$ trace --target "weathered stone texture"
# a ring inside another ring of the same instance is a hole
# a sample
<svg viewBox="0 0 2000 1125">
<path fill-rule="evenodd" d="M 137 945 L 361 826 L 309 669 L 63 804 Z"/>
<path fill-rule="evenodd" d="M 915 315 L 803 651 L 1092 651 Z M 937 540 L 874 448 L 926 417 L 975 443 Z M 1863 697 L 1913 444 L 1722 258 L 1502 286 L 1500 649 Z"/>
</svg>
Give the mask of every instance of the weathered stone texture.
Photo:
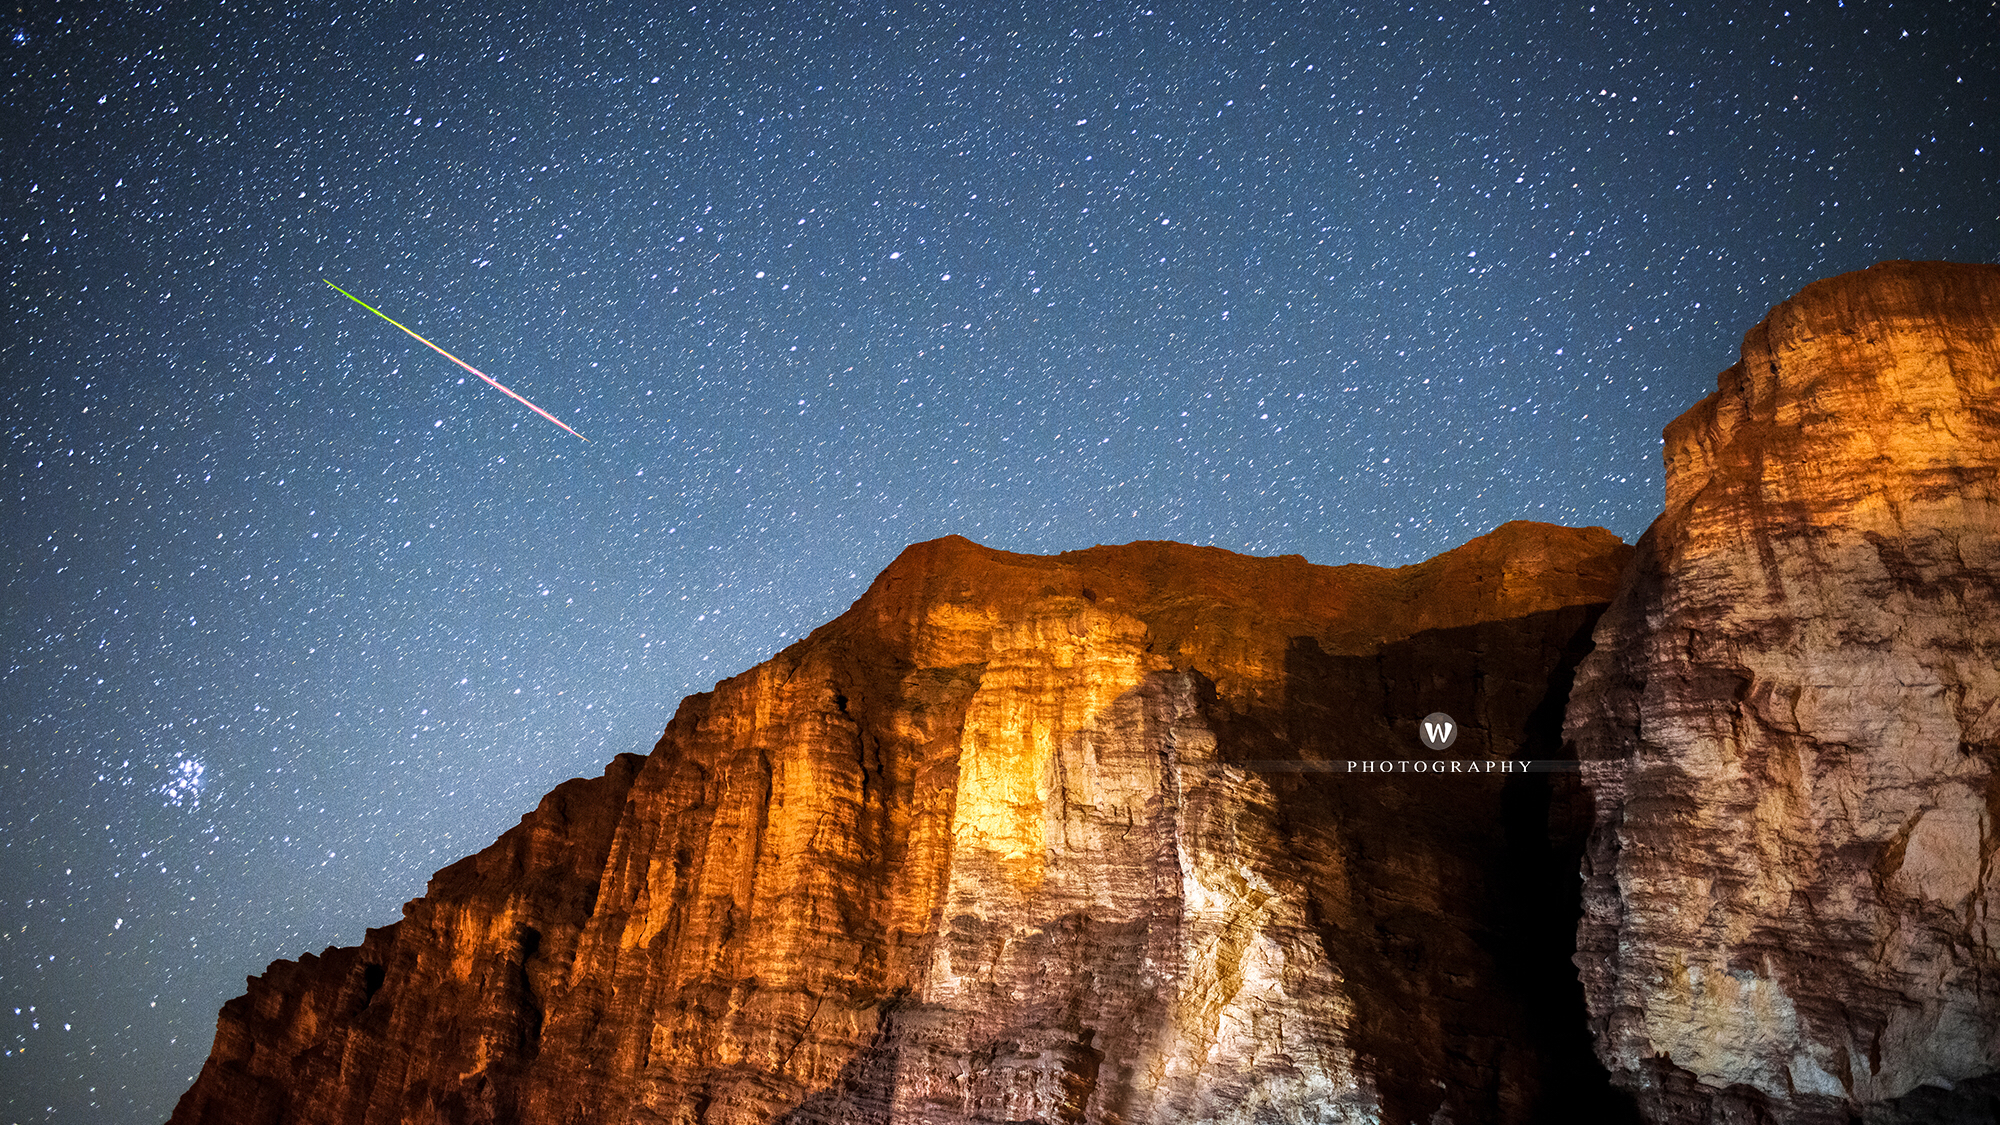
<svg viewBox="0 0 2000 1125">
<path fill-rule="evenodd" d="M 1414 568 L 1326 567 L 1155 542 L 1028 558 L 950 538 L 910 547 L 849 612 L 768 662 L 685 702 L 650 757 L 620 757 L 600 779 L 566 783 L 488 850 L 443 870 L 402 919 L 353 948 L 274 965 L 223 1011 L 214 1052 L 174 1122 L 323 1125 L 399 1122 L 708 1122 L 1527 1122 L 1602 1111 L 1610 1090 L 1590 1056 L 1567 942 L 1585 821 L 1575 775 L 1388 776 L 1276 771 L 1249 763 L 1420 756 L 1416 721 L 1444 709 L 1465 726 L 1452 758 L 1555 757 L 1568 679 L 1631 551 L 1607 532 L 1515 523 Z"/>
<path fill-rule="evenodd" d="M 1577 678 L 1567 722 L 1596 804 L 1578 954 L 1599 1054 L 1654 1122 L 1993 1120 L 1991 1094 L 1945 1097 L 1944 1090 L 2000 1069 L 1999 864 L 1995 863 L 2000 732 L 2000 267 L 1894 262 L 1810 285 L 1746 335 L 1740 363 L 1720 375 L 1719 389 L 1666 430 L 1667 510 L 1650 530 Z"/>
</svg>

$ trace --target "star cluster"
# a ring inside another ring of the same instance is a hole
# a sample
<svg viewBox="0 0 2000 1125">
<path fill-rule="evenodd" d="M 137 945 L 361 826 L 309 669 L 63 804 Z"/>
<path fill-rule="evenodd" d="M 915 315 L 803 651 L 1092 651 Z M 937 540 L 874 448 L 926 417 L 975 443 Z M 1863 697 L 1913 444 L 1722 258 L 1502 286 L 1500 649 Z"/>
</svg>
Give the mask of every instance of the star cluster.
<svg viewBox="0 0 2000 1125">
<path fill-rule="evenodd" d="M 1516 517 L 1605 526 L 1634 539 L 1661 506 L 1658 430 L 1703 395 L 1763 311 L 1811 280 L 1893 258 L 1998 258 L 1992 4 L 1313 3 L 773 4 L 259 3 L 199 6 L 29 5 L 0 26 L 7 89 L 0 191 L 5 656 L 0 668 L 0 1094 L 9 1120 L 162 1120 L 203 1060 L 219 1005 L 271 959 L 359 940 L 446 863 L 489 842 L 557 781 L 650 745 L 680 697 L 755 663 L 843 610 L 906 543 L 951 533 L 1027 553 L 1159 537 L 1331 563 L 1413 563 Z M 575 426 L 582 443 L 338 296 L 326 278 Z"/>
</svg>

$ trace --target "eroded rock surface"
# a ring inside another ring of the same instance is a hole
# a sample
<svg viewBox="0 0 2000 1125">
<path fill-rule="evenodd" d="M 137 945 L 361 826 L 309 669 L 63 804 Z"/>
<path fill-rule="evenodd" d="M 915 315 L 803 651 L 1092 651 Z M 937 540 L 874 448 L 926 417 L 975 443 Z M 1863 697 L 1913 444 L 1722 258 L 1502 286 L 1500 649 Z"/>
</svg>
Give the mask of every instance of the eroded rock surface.
<svg viewBox="0 0 2000 1125">
<path fill-rule="evenodd" d="M 1994 863 L 2000 711 L 2000 267 L 1897 262 L 1810 285 L 1752 330 L 1716 392 L 1667 428 L 1667 510 L 1651 529 L 1578 677 L 1567 723 L 1596 803 L 1578 954 L 1600 1056 L 1654 1122 L 1995 1121 L 1992 1074 L 2000 1067 L 2000 864 Z"/>
<path fill-rule="evenodd" d="M 1569 952 L 1586 808 L 1575 775 L 1384 776 L 1274 769 L 1268 763 L 1423 757 L 1415 724 L 1440 709 L 1463 724 L 1451 758 L 1502 761 L 1558 755 L 1568 679 L 1631 551 L 1607 532 L 1516 523 L 1414 568 L 1326 567 L 1156 542 L 1029 558 L 950 539 L 912 546 L 848 613 L 764 664 L 686 701 L 649 757 L 622 756 L 598 779 L 566 783 L 489 849 L 443 870 L 397 924 L 369 932 L 363 946 L 273 965 L 223 1011 L 213 1054 L 173 1120 L 201 1123 L 579 1122 L 1504 1122 L 1607 1119 L 1609 1088 L 1591 1056 Z M 1925 880 L 1962 878 L 1948 862 Z"/>
</svg>

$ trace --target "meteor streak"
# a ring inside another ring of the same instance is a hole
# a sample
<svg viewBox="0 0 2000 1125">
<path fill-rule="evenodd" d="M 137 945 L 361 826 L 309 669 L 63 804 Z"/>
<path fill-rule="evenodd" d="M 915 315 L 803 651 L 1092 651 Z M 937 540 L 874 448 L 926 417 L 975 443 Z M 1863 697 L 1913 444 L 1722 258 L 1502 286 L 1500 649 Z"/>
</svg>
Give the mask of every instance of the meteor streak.
<svg viewBox="0 0 2000 1125">
<path fill-rule="evenodd" d="M 326 284 L 377 316 L 383 319 L 498 390 L 526 406 L 542 417 L 582 440 L 587 441 L 581 434 L 530 401 L 393 319 L 323 277 Z"/>
</svg>

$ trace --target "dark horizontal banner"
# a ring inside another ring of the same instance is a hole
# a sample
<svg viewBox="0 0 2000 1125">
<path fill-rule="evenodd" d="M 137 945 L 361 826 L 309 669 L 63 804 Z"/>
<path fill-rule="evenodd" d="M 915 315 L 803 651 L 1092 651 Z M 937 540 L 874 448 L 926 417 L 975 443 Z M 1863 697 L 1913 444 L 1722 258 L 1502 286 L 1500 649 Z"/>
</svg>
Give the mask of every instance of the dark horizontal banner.
<svg viewBox="0 0 2000 1125">
<path fill-rule="evenodd" d="M 1581 773 L 1580 763 L 1573 760 L 1479 760 L 1417 759 L 1308 761 L 1293 760 L 1254 760 L 1216 763 L 1255 772 L 1290 773 L 1308 773 L 1487 775 L 1538 773 Z"/>
</svg>

